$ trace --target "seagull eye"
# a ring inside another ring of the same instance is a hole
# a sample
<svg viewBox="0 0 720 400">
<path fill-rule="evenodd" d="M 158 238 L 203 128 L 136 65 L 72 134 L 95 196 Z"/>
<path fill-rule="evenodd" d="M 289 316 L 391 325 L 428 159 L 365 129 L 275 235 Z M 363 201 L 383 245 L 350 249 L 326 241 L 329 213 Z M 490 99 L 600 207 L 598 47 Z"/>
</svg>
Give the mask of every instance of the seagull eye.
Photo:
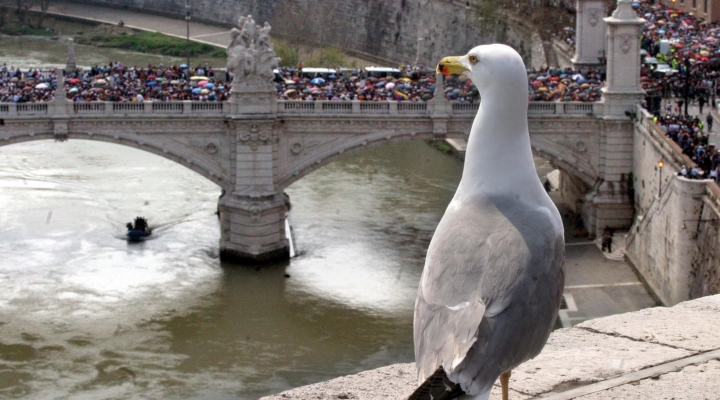
<svg viewBox="0 0 720 400">
<path fill-rule="evenodd" d="M 472 64 L 476 64 L 479 61 L 477 56 L 473 55 L 470 55 L 468 59 Z"/>
</svg>

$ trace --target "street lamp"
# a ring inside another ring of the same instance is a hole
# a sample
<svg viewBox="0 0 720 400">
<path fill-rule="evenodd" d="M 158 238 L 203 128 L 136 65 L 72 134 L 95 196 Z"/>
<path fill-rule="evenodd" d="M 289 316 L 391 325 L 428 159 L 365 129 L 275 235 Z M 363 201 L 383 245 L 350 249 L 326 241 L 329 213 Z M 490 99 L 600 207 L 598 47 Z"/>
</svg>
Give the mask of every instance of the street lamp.
<svg viewBox="0 0 720 400">
<path fill-rule="evenodd" d="M 663 160 L 659 161 L 657 165 L 659 170 L 659 178 L 658 193 L 658 198 L 660 198 L 662 194 L 662 171 L 664 166 L 664 162 L 662 161 Z"/>
<path fill-rule="evenodd" d="M 186 14 L 186 18 L 185 16 L 186 21 L 187 33 L 186 47 L 187 57 L 187 65 L 189 69 L 190 67 L 190 26 L 191 14 L 190 16 L 191 8 L 189 2 L 189 0 L 186 0 L 185 4 Z"/>
</svg>

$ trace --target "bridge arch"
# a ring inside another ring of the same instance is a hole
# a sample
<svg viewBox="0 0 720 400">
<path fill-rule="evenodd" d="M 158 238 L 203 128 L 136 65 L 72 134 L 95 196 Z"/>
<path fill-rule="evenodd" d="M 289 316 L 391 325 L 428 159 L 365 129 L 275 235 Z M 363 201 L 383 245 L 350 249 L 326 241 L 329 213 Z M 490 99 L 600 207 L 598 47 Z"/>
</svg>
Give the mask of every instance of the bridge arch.
<svg viewBox="0 0 720 400">
<path fill-rule="evenodd" d="M 432 140 L 438 137 L 430 131 L 420 131 L 418 132 L 405 132 L 389 134 L 380 132 L 366 135 L 357 135 L 350 140 L 346 139 L 339 143 L 329 143 L 324 147 L 313 152 L 312 156 L 305 159 L 291 167 L 288 171 L 280 176 L 279 187 L 286 188 L 300 179 L 321 168 L 345 157 L 368 149 L 415 140 Z M 302 142 L 296 142 L 288 147 L 289 157 L 293 157 L 298 151 L 303 152 L 304 148 L 300 149 L 295 145 Z M 446 135 L 447 137 L 465 139 L 466 135 L 460 132 L 453 132 Z"/>
<path fill-rule="evenodd" d="M 214 165 L 214 160 L 191 148 L 180 143 L 170 143 L 145 136 L 127 133 L 112 133 L 76 132 L 72 131 L 60 136 L 51 131 L 37 132 L 33 131 L 15 135 L 5 138 L 0 138 L 0 147 L 32 141 L 51 140 L 61 141 L 68 140 L 85 140 L 98 141 L 120 145 L 133 148 L 151 153 L 179 164 L 197 173 L 221 187 L 227 186 L 227 178 L 222 168 Z"/>
</svg>

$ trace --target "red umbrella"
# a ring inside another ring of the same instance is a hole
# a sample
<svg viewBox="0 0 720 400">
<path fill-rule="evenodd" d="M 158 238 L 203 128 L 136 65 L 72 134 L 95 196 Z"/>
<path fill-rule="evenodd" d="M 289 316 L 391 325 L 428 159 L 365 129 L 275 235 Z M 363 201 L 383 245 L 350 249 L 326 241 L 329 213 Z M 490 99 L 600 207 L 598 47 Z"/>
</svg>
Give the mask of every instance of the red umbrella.
<svg viewBox="0 0 720 400">
<path fill-rule="evenodd" d="M 559 81 L 559 77 L 553 77 L 549 78 L 549 81 L 557 82 Z"/>
<path fill-rule="evenodd" d="M 543 82 L 539 81 L 535 81 L 531 84 L 533 84 L 533 86 L 538 87 L 543 86 Z"/>
<path fill-rule="evenodd" d="M 79 82 L 79 79 L 75 78 L 73 78 L 68 81 L 71 84 L 75 84 Z"/>
</svg>

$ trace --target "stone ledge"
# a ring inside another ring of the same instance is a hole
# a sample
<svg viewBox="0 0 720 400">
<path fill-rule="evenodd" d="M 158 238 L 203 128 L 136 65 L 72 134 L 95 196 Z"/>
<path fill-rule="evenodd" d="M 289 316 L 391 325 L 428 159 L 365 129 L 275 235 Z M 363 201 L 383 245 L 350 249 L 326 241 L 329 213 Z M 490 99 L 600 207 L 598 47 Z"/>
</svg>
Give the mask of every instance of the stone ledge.
<svg viewBox="0 0 720 400">
<path fill-rule="evenodd" d="M 572 328 L 554 331 L 541 355 L 514 370 L 511 382 L 511 399 L 523 400 L 532 398 L 639 399 L 673 397 L 677 399 L 707 398 L 708 394 L 720 393 L 720 361 L 712 358 L 720 357 L 720 352 L 706 353 L 720 347 L 720 295 L 682 303 L 672 308 L 660 307 L 588 321 Z M 376 400 L 402 399 L 408 396 L 417 385 L 415 364 L 394 365 L 291 390 L 260 400 L 330 400 L 343 399 Z M 612 378 L 619 383 L 597 391 L 597 384 L 604 382 L 611 383 Z M 639 373 L 655 366 L 659 372 L 651 375 Z M 497 384 L 490 399 L 501 399 Z M 676 368 L 686 359 L 691 365 Z M 573 396 L 561 395 L 572 389 Z"/>
</svg>

